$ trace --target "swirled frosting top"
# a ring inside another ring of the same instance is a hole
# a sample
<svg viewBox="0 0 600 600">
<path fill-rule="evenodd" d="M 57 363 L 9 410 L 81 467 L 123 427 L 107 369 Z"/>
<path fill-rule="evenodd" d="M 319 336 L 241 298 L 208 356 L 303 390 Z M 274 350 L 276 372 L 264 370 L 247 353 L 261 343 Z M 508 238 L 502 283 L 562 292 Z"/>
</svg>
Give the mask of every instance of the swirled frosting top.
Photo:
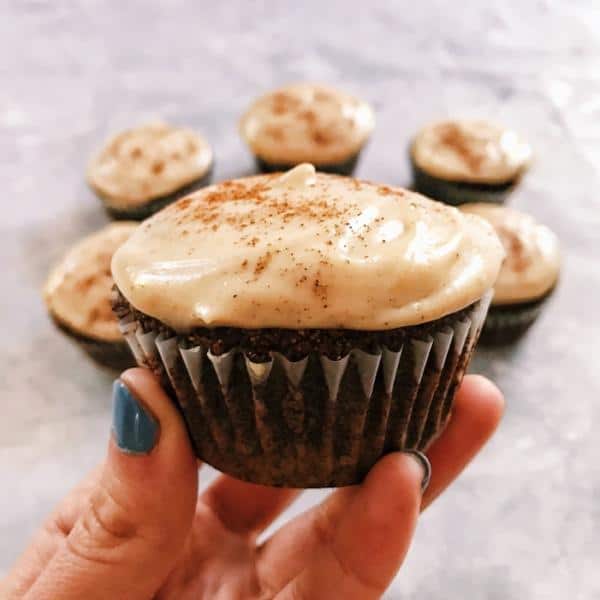
<svg viewBox="0 0 600 600">
<path fill-rule="evenodd" d="M 478 215 L 490 222 L 498 234 L 505 248 L 506 257 L 494 288 L 493 304 L 510 304 L 538 299 L 549 291 L 556 284 L 560 269 L 560 252 L 558 238 L 549 228 L 539 223 L 531 216 L 503 206 L 497 206 L 485 203 L 463 205 L 460 209 L 465 213 Z"/>
<path fill-rule="evenodd" d="M 529 165 L 532 155 L 531 147 L 515 131 L 484 121 L 452 120 L 433 123 L 420 130 L 414 139 L 411 150 L 413 160 L 420 169 L 430 175 L 444 180 L 470 183 L 497 184 L 505 183 L 518 177 Z"/>
<path fill-rule="evenodd" d="M 299 83 L 280 88 L 261 97 L 253 103 L 242 118 L 240 124 L 240 133 L 255 154 L 266 161 L 277 164 L 295 164 L 307 161 L 319 166 L 344 161 L 358 152 L 366 141 L 374 127 L 375 120 L 373 111 L 367 103 L 341 91 L 320 84 Z"/>
<path fill-rule="evenodd" d="M 105 341 L 116 341 L 122 338 L 115 316 L 112 311 L 110 299 L 113 282 L 110 269 L 111 260 L 114 252 L 131 234 L 139 224 L 131 222 L 116 222 L 87 237 L 72 247 L 51 272 L 44 287 L 43 294 L 48 310 L 57 321 L 71 330 L 84 336 Z"/>
<path fill-rule="evenodd" d="M 204 138 L 191 130 L 176 127 L 157 121 L 132 129 L 121 132 L 108 140 L 99 153 L 88 166 L 87 177 L 90 184 L 110 205 L 119 208 L 135 207 L 153 199 L 167 195 L 204 176 L 210 168 L 213 160 L 212 150 Z"/>
<path fill-rule="evenodd" d="M 182 332 L 198 326 L 234 326 L 246 328 L 345 328 L 361 330 L 389 329 L 434 320 L 469 305 L 493 287 L 504 255 L 500 241 L 491 226 L 481 218 L 469 215 L 406 190 L 333 175 L 316 174 L 313 165 L 303 164 L 286 173 L 258 176 L 221 183 L 186 197 L 148 219 L 116 253 L 112 264 L 113 276 L 121 292 L 134 307 Z"/>
</svg>

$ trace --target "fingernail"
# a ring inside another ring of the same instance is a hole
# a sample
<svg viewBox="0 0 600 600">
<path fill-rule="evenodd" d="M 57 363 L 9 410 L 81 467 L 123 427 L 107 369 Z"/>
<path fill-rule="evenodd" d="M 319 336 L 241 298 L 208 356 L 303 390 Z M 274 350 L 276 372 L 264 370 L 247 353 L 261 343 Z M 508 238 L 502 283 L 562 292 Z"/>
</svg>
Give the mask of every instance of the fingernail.
<svg viewBox="0 0 600 600">
<path fill-rule="evenodd" d="M 419 451 L 415 450 L 408 450 L 403 453 L 405 453 L 412 457 L 420 466 L 423 472 L 423 476 L 421 484 L 421 492 L 423 493 L 427 488 L 429 484 L 431 477 L 431 465 L 429 460 L 425 454 Z"/>
<path fill-rule="evenodd" d="M 129 454 L 148 454 L 155 445 L 158 437 L 158 424 L 154 417 L 138 402 L 121 380 L 117 379 L 113 384 L 113 419 L 112 426 L 115 442 L 122 451 Z"/>
</svg>

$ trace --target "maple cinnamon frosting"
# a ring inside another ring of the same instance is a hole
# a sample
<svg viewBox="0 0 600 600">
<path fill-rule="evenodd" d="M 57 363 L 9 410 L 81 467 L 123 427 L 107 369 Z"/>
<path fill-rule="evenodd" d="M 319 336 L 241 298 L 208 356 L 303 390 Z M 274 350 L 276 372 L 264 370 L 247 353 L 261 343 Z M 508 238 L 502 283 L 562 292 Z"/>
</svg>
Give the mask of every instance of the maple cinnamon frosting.
<svg viewBox="0 0 600 600">
<path fill-rule="evenodd" d="M 560 268 L 560 249 L 557 237 L 549 228 L 539 223 L 531 216 L 509 208 L 480 203 L 461 206 L 462 213 L 483 217 L 494 227 L 502 242 L 506 252 L 506 257 L 494 288 L 493 305 L 526 302 L 541 298 L 553 288 L 558 280 Z"/>
<path fill-rule="evenodd" d="M 486 121 L 474 120 L 447 120 L 433 123 L 423 128 L 415 137 L 411 149 L 412 160 L 417 167 L 431 176 L 442 180 L 475 184 L 502 184 L 517 179 L 528 167 L 532 157 L 531 147 L 514 131 Z"/>
<path fill-rule="evenodd" d="M 319 166 L 343 161 L 358 153 L 369 137 L 374 127 L 375 120 L 373 111 L 367 103 L 339 90 L 319 84 L 299 83 L 277 89 L 261 97 L 252 104 L 240 121 L 240 133 L 255 155 L 268 162 L 278 164 L 295 164 L 307 161 Z"/>
<path fill-rule="evenodd" d="M 110 269 L 111 260 L 114 252 L 131 234 L 139 224 L 127 221 L 112 224 L 85 238 L 71 248 L 51 272 L 44 286 L 43 295 L 50 314 L 61 324 L 73 332 L 88 338 L 104 341 L 117 341 L 122 339 L 115 316 L 112 311 L 110 299 L 113 282 Z"/>
<path fill-rule="evenodd" d="M 89 165 L 87 175 L 90 184 L 108 203 L 111 207 L 125 209 L 139 206 L 151 200 L 168 195 L 189 184 L 204 177 L 210 170 L 213 160 L 212 150 L 204 138 L 193 131 L 172 126 L 160 121 L 156 121 L 139 127 L 121 132 L 109 140 Z"/>
<path fill-rule="evenodd" d="M 429 321 L 454 312 L 476 301 L 494 285 L 503 257 L 502 247 L 490 224 L 475 216 L 468 215 L 405 190 L 342 177 L 315 173 L 313 165 L 303 164 L 282 175 L 264 175 L 220 183 L 183 198 L 146 221 L 114 255 L 111 268 L 118 288 L 133 307 L 181 332 L 197 327 L 233 326 L 247 328 L 347 328 L 361 330 L 389 329 Z"/>
</svg>

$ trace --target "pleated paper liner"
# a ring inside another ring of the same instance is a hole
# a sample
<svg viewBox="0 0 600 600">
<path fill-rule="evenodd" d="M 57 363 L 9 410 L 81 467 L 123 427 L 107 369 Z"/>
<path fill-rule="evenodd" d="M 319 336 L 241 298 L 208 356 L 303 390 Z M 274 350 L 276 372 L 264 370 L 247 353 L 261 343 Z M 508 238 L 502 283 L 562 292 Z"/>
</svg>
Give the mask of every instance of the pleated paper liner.
<svg viewBox="0 0 600 600">
<path fill-rule="evenodd" d="M 509 344 L 515 341 L 525 334 L 541 313 L 542 308 L 551 292 L 539 299 L 525 303 L 505 305 L 492 305 L 489 310 L 484 325 L 481 336 L 481 343 L 487 345 L 494 346 Z"/>
<path fill-rule="evenodd" d="M 327 164 L 315 164 L 316 171 L 347 176 L 352 175 L 359 161 L 361 150 L 359 152 L 340 162 Z M 297 166 L 300 163 L 271 163 L 255 155 L 255 161 L 258 171 L 262 173 L 285 172 Z"/>
<path fill-rule="evenodd" d="M 185 196 L 201 189 L 209 185 L 211 181 L 214 168 L 214 161 L 209 170 L 201 177 L 182 187 L 164 196 L 153 198 L 139 205 L 130 207 L 120 207 L 111 205 L 110 198 L 106 198 L 100 191 L 94 188 L 95 192 L 102 201 L 105 209 L 110 218 L 117 220 L 131 220 L 142 221 L 177 200 Z"/>
<path fill-rule="evenodd" d="M 157 374 L 183 414 L 198 457 L 219 470 L 241 479 L 267 485 L 294 487 L 329 487 L 359 483 L 382 454 L 401 449 L 426 449 L 447 423 L 456 389 L 462 378 L 481 330 L 491 297 L 490 292 L 470 307 L 432 323 L 405 328 L 402 342 L 396 347 L 382 347 L 374 354 L 356 348 L 336 361 L 314 351 L 300 360 L 291 361 L 279 352 L 271 352 L 265 362 L 254 362 L 237 347 L 218 355 L 199 345 L 189 347 L 190 336 L 176 336 L 158 322 L 119 308 L 121 328 L 139 365 L 150 368 Z"/>
<path fill-rule="evenodd" d="M 62 322 L 51 314 L 51 317 L 56 326 L 68 337 L 72 340 L 97 363 L 105 367 L 115 370 L 122 371 L 135 365 L 136 361 L 132 355 L 129 344 L 124 339 L 112 341 L 102 340 L 84 335 L 76 331 Z"/>
<path fill-rule="evenodd" d="M 507 183 L 499 184 L 482 184 L 445 180 L 431 175 L 418 167 L 411 159 L 413 178 L 413 189 L 426 196 L 453 206 L 475 202 L 485 202 L 495 204 L 503 204 L 518 182 L 518 178 Z"/>
</svg>

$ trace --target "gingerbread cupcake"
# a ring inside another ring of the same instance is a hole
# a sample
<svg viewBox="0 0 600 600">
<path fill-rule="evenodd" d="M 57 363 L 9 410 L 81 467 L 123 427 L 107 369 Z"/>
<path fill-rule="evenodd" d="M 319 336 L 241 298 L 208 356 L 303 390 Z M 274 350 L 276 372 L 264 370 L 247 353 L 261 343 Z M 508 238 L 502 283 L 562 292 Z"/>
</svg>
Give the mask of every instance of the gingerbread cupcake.
<svg viewBox="0 0 600 600">
<path fill-rule="evenodd" d="M 410 155 L 413 172 L 414 188 L 421 193 L 448 204 L 457 205 L 469 202 L 481 202 L 502 203 L 527 169 L 531 161 L 532 154 L 531 147 L 514 131 L 486 121 L 474 120 L 448 120 L 430 124 L 417 133 L 411 145 Z"/>
<path fill-rule="evenodd" d="M 510 208 L 485 204 L 469 204 L 460 208 L 462 212 L 482 217 L 494 227 L 502 242 L 506 252 L 506 257 L 494 288 L 494 295 L 482 335 L 482 342 L 490 344 L 500 344 L 512 342 L 522 335 L 535 321 L 557 285 L 560 269 L 560 249 L 557 237 L 549 228 L 539 223 L 531 216 Z"/>
<path fill-rule="evenodd" d="M 255 101 L 243 116 L 240 123 L 240 133 L 254 155 L 259 170 L 265 172 L 284 171 L 300 163 L 310 162 L 320 171 L 349 175 L 353 172 L 360 154 L 374 127 L 375 120 L 373 111 L 367 103 L 337 89 L 319 84 L 299 83 L 274 90 Z"/>
<path fill-rule="evenodd" d="M 110 264 L 114 252 L 131 234 L 139 224 L 131 222 L 121 222 L 112 224 L 82 240 L 70 249 L 62 259 L 52 270 L 44 286 L 43 295 L 49 315 L 61 331 L 74 341 L 96 361 L 111 368 L 122 369 L 135 365 L 132 355 L 119 329 L 117 320 L 111 309 L 111 293 L 113 282 L 110 270 Z"/>
<path fill-rule="evenodd" d="M 451 411 L 453 398 L 475 345 L 503 257 L 502 246 L 489 223 L 406 190 L 315 172 L 313 165 L 303 164 L 284 174 L 264 175 L 221 183 L 184 198 L 145 222 L 113 257 L 112 270 L 116 285 L 114 309 L 139 364 L 151 368 L 183 411 L 198 457 L 235 477 L 264 484 L 297 487 L 339 486 L 359 482 L 383 453 L 404 449 L 425 449 L 442 430 Z"/>
<path fill-rule="evenodd" d="M 116 219 L 127 219 L 142 220 L 182 196 L 208 184 L 210 180 L 213 166 L 213 153 L 207 141 L 199 134 L 188 129 L 180 128 L 158 121 L 124 131 L 109 139 L 88 166 L 87 177 L 89 184 L 101 199 L 109 215 Z"/>
</svg>

